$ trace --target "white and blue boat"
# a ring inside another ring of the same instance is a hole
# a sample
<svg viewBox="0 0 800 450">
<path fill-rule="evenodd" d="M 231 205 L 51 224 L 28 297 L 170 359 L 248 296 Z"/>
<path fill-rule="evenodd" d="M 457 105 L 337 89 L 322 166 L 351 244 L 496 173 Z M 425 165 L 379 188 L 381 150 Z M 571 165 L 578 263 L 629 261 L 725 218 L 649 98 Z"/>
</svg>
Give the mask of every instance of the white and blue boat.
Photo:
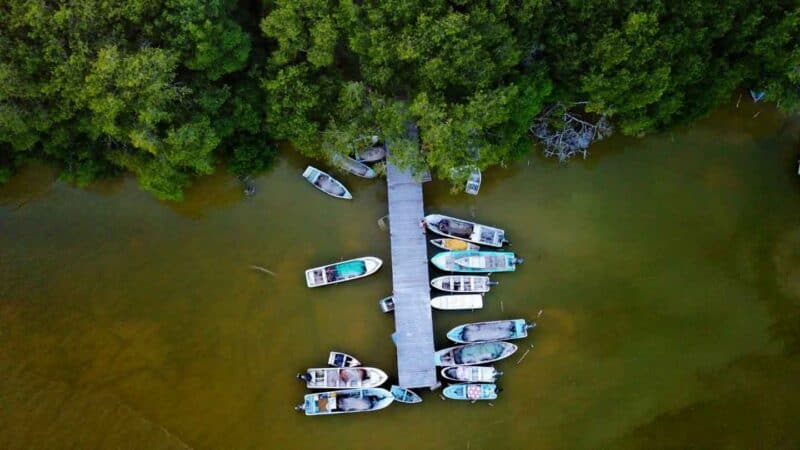
<svg viewBox="0 0 800 450">
<path fill-rule="evenodd" d="M 342 183 L 325 172 L 318 169 L 312 166 L 308 166 L 303 173 L 302 176 L 317 189 L 333 197 L 344 199 L 352 200 L 352 195 Z"/>
<path fill-rule="evenodd" d="M 452 366 L 450 367 L 446 367 L 441 370 L 441 375 L 446 379 L 454 381 L 458 381 L 472 383 L 492 383 L 504 373 L 497 371 L 494 367 L 478 366 Z"/>
<path fill-rule="evenodd" d="M 501 247 L 508 242 L 505 238 L 505 232 L 501 229 L 457 218 L 436 214 L 432 214 L 425 217 L 425 223 L 428 229 L 433 232 L 443 236 L 472 242 L 476 244 L 497 247 Z"/>
<path fill-rule="evenodd" d="M 413 391 L 396 385 L 391 385 L 390 391 L 397 401 L 404 403 L 408 403 L 413 404 L 422 402 L 422 398 L 417 394 Z"/>
<path fill-rule="evenodd" d="M 483 273 L 508 272 L 515 271 L 516 265 L 523 262 L 522 258 L 517 258 L 513 252 L 500 252 L 478 251 L 467 250 L 465 251 L 457 251 L 441 252 L 435 255 L 431 258 L 431 262 L 438 268 L 444 271 L 468 273 Z"/>
<path fill-rule="evenodd" d="M 456 400 L 467 400 L 471 401 L 484 400 L 492 400 L 496 399 L 500 388 L 492 383 L 475 383 L 471 384 L 453 384 L 446 387 L 443 391 L 443 395 L 448 398 Z"/>
<path fill-rule="evenodd" d="M 339 283 L 365 277 L 378 271 L 382 265 L 382 260 L 376 257 L 367 256 L 309 269 L 305 271 L 307 286 L 311 288 Z"/>
<path fill-rule="evenodd" d="M 307 389 L 343 389 L 366 388 L 378 387 L 387 381 L 388 377 L 386 373 L 379 369 L 371 367 L 360 367 L 354 367 L 332 368 L 328 367 L 324 368 L 309 368 L 303 373 L 298 374 L 297 378 L 306 382 Z"/>
<path fill-rule="evenodd" d="M 518 347 L 511 343 L 500 341 L 494 342 L 486 342 L 469 344 L 456 346 L 437 351 L 434 355 L 435 364 L 439 366 L 478 365 L 497 361 L 508 357 L 517 351 Z"/>
<path fill-rule="evenodd" d="M 307 416 L 328 415 L 376 411 L 389 406 L 395 399 L 391 392 L 381 388 L 369 388 L 367 389 L 354 389 L 317 393 L 305 395 L 303 403 L 294 407 L 298 411 L 303 411 Z"/>
<path fill-rule="evenodd" d="M 469 343 L 526 338 L 528 334 L 527 330 L 531 328 L 535 327 L 535 323 L 528 323 L 523 319 L 513 319 L 511 320 L 505 320 L 471 323 L 460 325 L 448 331 L 447 338 L 456 343 Z"/>
</svg>

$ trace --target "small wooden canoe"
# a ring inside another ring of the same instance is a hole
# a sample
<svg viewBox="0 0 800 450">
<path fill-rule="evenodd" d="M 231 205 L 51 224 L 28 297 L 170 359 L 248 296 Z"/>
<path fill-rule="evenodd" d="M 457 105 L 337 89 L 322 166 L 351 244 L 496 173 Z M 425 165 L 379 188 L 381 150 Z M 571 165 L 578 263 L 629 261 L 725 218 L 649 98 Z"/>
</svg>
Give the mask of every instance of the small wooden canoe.
<svg viewBox="0 0 800 450">
<path fill-rule="evenodd" d="M 334 367 L 338 367 L 342 368 L 347 367 L 354 367 L 361 366 L 361 362 L 354 357 L 348 354 L 342 352 L 334 351 L 329 352 L 328 365 Z"/>
<path fill-rule="evenodd" d="M 336 198 L 347 199 L 352 199 L 352 195 L 342 183 L 326 173 L 312 166 L 308 166 L 303 173 L 303 177 L 311 183 L 315 187 L 321 191 Z"/>
<path fill-rule="evenodd" d="M 459 239 L 445 238 L 439 238 L 428 241 L 433 245 L 444 250 L 450 251 L 463 250 L 480 250 L 480 246 Z"/>
<path fill-rule="evenodd" d="M 465 250 L 467 251 L 455 251 L 441 252 L 435 255 L 431 259 L 431 263 L 439 269 L 444 271 L 468 273 L 483 273 L 510 272 L 515 271 L 516 265 L 523 262 L 522 258 L 517 258 L 513 252 L 498 252 Z"/>
<path fill-rule="evenodd" d="M 452 366 L 450 367 L 446 367 L 441 370 L 441 375 L 446 379 L 456 381 L 476 383 L 477 382 L 485 382 L 492 383 L 504 373 L 497 371 L 494 367 L 476 366 Z"/>
<path fill-rule="evenodd" d="M 484 364 L 500 360 L 508 357 L 517 351 L 517 346 L 507 342 L 498 341 L 494 342 L 475 343 L 456 346 L 437 351 L 434 355 L 435 364 L 441 366 L 472 365 Z"/>
<path fill-rule="evenodd" d="M 457 293 L 484 293 L 489 291 L 492 286 L 498 284 L 498 282 L 492 282 L 488 276 L 451 275 L 450 275 L 435 278 L 431 281 L 431 285 L 435 288 L 443 291 Z"/>
<path fill-rule="evenodd" d="M 473 243 L 495 247 L 501 247 L 508 242 L 505 238 L 505 232 L 501 229 L 447 216 L 436 214 L 432 214 L 425 217 L 425 223 L 429 230 L 440 235 L 447 237 L 465 240 Z"/>
<path fill-rule="evenodd" d="M 411 390 L 395 385 L 391 385 L 390 391 L 395 398 L 395 400 L 404 403 L 418 403 L 422 402 L 422 398 L 417 394 Z"/>
<path fill-rule="evenodd" d="M 305 372 L 297 375 L 297 378 L 306 382 L 307 389 L 343 389 L 366 388 L 378 387 L 387 381 L 388 377 L 386 373 L 379 369 L 370 367 L 347 367 L 343 368 L 310 368 Z"/>
<path fill-rule="evenodd" d="M 353 259 L 341 262 L 309 269 L 305 271 L 307 286 L 310 288 L 318 287 L 353 280 L 371 275 L 379 270 L 382 265 L 382 260 L 376 257 L 367 256 Z"/>
<path fill-rule="evenodd" d="M 294 408 L 298 411 L 302 411 L 308 416 L 343 414 L 347 413 L 370 412 L 382 409 L 390 405 L 395 399 L 391 392 L 381 388 L 368 388 L 366 389 L 353 389 L 309 394 L 304 396 L 304 402 Z"/>
<path fill-rule="evenodd" d="M 385 159 L 386 155 L 386 148 L 383 144 L 379 144 L 367 148 L 360 151 L 356 153 L 356 160 L 363 162 L 376 162 Z"/>
<path fill-rule="evenodd" d="M 468 310 L 481 309 L 483 306 L 483 297 L 479 294 L 463 294 L 459 295 L 455 295 L 439 296 L 432 299 L 431 304 L 432 307 L 440 310 Z"/>
<path fill-rule="evenodd" d="M 393 296 L 389 296 L 379 300 L 379 306 L 382 312 L 386 313 L 394 311 L 395 307 Z"/>
<path fill-rule="evenodd" d="M 443 395 L 448 398 L 456 400 L 466 400 L 470 401 L 485 400 L 496 400 L 499 389 L 494 383 L 471 383 L 469 384 L 453 384 L 446 387 L 443 391 Z"/>
<path fill-rule="evenodd" d="M 331 155 L 331 161 L 342 169 L 354 175 L 365 178 L 375 178 L 377 174 L 374 169 L 365 164 L 347 156 L 336 154 Z"/>
<path fill-rule="evenodd" d="M 448 331 L 447 336 L 451 341 L 458 343 L 468 343 L 518 339 L 527 337 L 529 328 L 535 327 L 535 323 L 528 323 L 523 319 L 515 319 L 511 320 L 505 320 L 471 323 L 460 325 Z"/>
</svg>

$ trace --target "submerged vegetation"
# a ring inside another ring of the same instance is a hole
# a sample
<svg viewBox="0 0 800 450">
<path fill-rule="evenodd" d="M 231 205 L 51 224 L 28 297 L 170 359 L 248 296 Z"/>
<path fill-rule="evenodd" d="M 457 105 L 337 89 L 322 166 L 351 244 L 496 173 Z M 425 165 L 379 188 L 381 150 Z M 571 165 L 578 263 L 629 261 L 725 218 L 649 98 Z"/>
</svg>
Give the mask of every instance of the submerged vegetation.
<svg viewBox="0 0 800 450">
<path fill-rule="evenodd" d="M 373 135 L 392 143 L 394 159 L 406 165 L 431 167 L 440 177 L 450 177 L 460 167 L 502 165 L 531 150 L 530 127 L 555 105 L 581 104 L 580 116 L 590 125 L 608 120 L 619 133 L 638 135 L 701 117 L 742 87 L 765 90 L 767 99 L 790 111 L 800 109 L 800 8 L 795 1 L 753 0 L 675 2 L 525 1 L 377 1 L 275 0 L 259 2 L 174 0 L 64 1 L 6 0 L 0 6 L 0 183 L 29 158 L 43 159 L 59 167 L 63 178 L 83 185 L 98 177 L 126 170 L 136 175 L 142 187 L 163 199 L 178 199 L 193 176 L 211 173 L 221 161 L 239 177 L 264 170 L 275 157 L 275 142 L 287 141 L 306 155 L 323 158 L 349 153 L 368 144 Z M 408 136 L 408 123 L 419 125 L 419 141 Z"/>
</svg>

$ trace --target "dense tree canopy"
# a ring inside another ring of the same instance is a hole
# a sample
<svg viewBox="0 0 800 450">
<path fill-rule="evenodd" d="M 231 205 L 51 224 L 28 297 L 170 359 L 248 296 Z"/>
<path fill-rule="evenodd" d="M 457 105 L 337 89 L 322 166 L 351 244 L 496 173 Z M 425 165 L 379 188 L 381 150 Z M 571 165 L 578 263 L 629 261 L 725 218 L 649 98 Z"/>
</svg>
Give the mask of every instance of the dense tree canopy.
<svg viewBox="0 0 800 450">
<path fill-rule="evenodd" d="M 637 135 L 701 117 L 740 88 L 766 90 L 766 97 L 788 110 L 800 110 L 800 7 L 796 0 L 668 1 L 550 1 L 386 0 L 382 1 L 274 0 L 258 3 L 229 0 L 157 0 L 79 1 L 4 0 L 0 5 L 0 183 L 31 157 L 46 160 L 61 168 L 63 178 L 83 185 L 99 176 L 125 170 L 136 175 L 143 187 L 161 198 L 178 199 L 193 176 L 211 173 L 222 160 L 235 174 L 244 175 L 265 169 L 274 157 L 274 142 L 287 141 L 306 155 L 324 158 L 362 148 L 376 135 L 391 144 L 394 158 L 405 165 L 433 168 L 439 176 L 459 181 L 465 173 L 457 168 L 503 164 L 530 150 L 528 127 L 547 104 L 585 102 L 585 113 L 609 117 L 621 133 Z M 419 126 L 419 142 L 407 133 L 411 123 Z"/>
</svg>

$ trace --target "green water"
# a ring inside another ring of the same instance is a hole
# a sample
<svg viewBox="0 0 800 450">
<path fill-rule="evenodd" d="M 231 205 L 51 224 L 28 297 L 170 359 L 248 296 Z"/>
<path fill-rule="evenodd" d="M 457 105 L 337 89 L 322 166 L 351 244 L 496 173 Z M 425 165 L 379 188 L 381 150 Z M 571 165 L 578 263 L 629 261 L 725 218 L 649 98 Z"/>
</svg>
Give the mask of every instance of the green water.
<svg viewBox="0 0 800 450">
<path fill-rule="evenodd" d="M 32 166 L 0 190 L 0 449 L 98 448 L 289 449 L 330 448 L 369 449 L 799 448 L 800 442 L 800 179 L 796 174 L 797 126 L 764 107 L 758 118 L 752 105 L 723 109 L 692 127 L 643 139 L 613 138 L 594 148 L 592 158 L 565 166 L 534 156 L 510 167 L 487 171 L 479 197 L 450 194 L 442 182 L 425 185 L 426 209 L 502 226 L 525 262 L 515 273 L 499 274 L 481 312 L 434 312 L 437 346 L 445 347 L 444 332 L 466 321 L 542 317 L 518 353 L 500 364 L 503 392 L 494 404 L 442 401 L 438 393 L 424 392 L 422 405 L 397 404 L 377 413 L 311 419 L 291 411 L 306 391 L 294 375 L 302 368 L 323 365 L 329 349 L 349 351 L 366 363 L 396 374 L 392 317 L 379 312 L 377 301 L 391 292 L 389 267 L 363 280 L 314 290 L 305 288 L 304 269 L 367 254 L 389 259 L 388 236 L 375 222 L 387 212 L 385 183 L 342 176 L 355 198 L 350 202 L 333 199 L 311 187 L 300 175 L 307 161 L 288 153 L 271 172 L 257 179 L 257 195 L 244 199 L 238 182 L 222 174 L 197 181 L 182 204 L 160 203 L 139 190 L 132 180 L 105 182 L 83 191 L 54 180 L 50 170 Z M 535 346 L 518 366 L 517 360 L 532 342 Z M 275 276 L 250 269 L 251 264 L 269 269 Z"/>
</svg>

